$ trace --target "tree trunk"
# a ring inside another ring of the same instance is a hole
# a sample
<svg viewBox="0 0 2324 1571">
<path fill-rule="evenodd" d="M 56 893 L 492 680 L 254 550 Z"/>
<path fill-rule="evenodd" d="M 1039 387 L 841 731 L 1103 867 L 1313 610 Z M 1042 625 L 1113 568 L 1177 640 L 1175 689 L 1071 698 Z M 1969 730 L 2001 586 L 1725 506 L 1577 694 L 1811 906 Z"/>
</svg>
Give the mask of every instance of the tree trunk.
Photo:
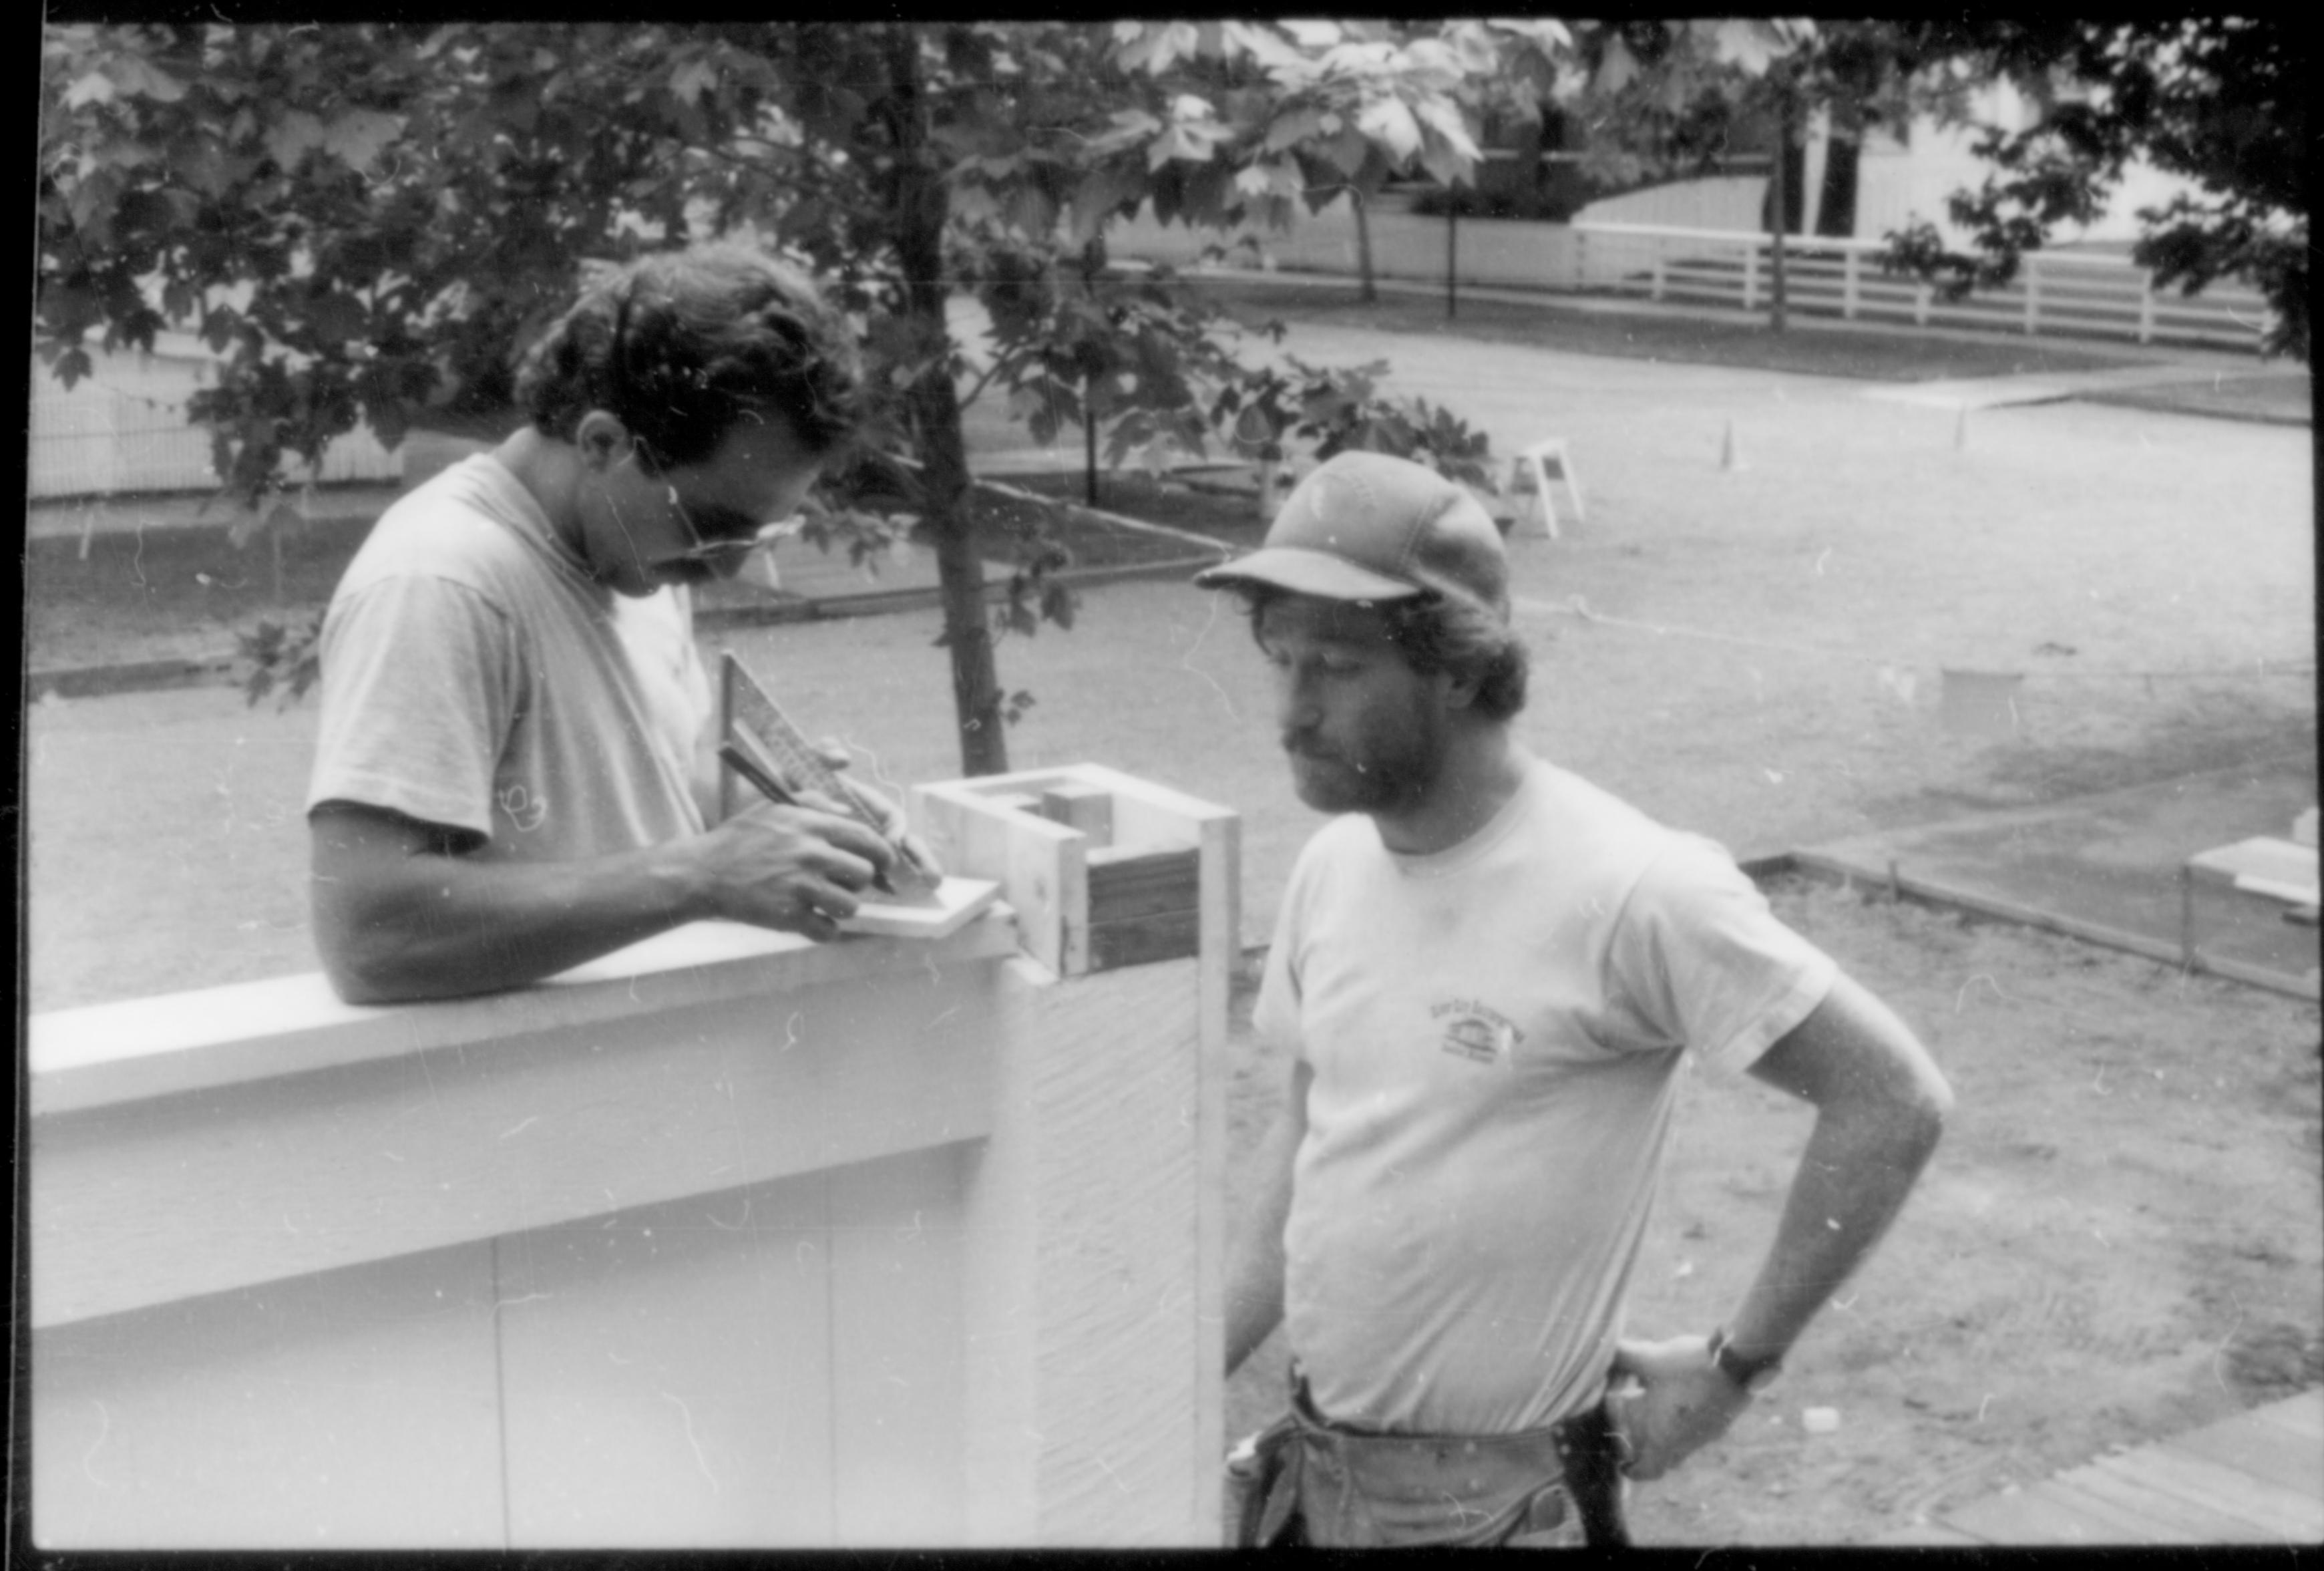
<svg viewBox="0 0 2324 1571">
<path fill-rule="evenodd" d="M 1772 332 L 1782 335 L 1787 328 L 1785 261 L 1785 238 L 1790 212 L 1789 165 L 1793 109 L 1790 93 L 1779 84 L 1776 96 L 1775 146 L 1771 163 L 1770 221 L 1771 261 L 1770 324 Z"/>
<path fill-rule="evenodd" d="M 1101 504 L 1097 457 L 1098 447 L 1093 398 L 1096 383 L 1093 376 L 1084 378 L 1082 415 L 1085 472 L 1085 505 L 1093 509 Z M 1097 291 L 1097 281 L 1104 267 L 1105 251 L 1102 235 L 1092 238 L 1082 250 L 1080 263 L 1085 297 L 1094 297 Z"/>
<path fill-rule="evenodd" d="M 1360 302 L 1367 304 L 1377 304 L 1378 297 L 1366 199 L 1360 187 L 1351 190 L 1357 240 L 1360 279 Z"/>
<path fill-rule="evenodd" d="M 1085 505 L 1093 510 L 1100 505 L 1095 421 L 1091 404 L 1094 385 L 1094 379 L 1085 379 L 1083 403 L 1083 416 L 1085 479 Z"/>
<path fill-rule="evenodd" d="M 1855 216 L 1861 154 L 1860 134 L 1833 135 L 1829 140 L 1817 226 L 1818 235 L 1839 237 L 1853 237 L 1855 231 Z"/>
<path fill-rule="evenodd" d="M 1009 768 L 1001 695 L 978 556 L 967 506 L 968 473 L 958 393 L 951 377 L 942 240 L 948 215 L 948 196 L 927 141 L 927 112 L 919 73 L 917 29 L 899 29 L 888 51 L 895 100 L 897 237 L 908 317 L 920 344 L 934 351 L 905 397 L 920 448 L 926 522 L 936 542 L 946 647 L 950 660 L 964 774 L 972 776 L 1006 772 Z"/>
<path fill-rule="evenodd" d="M 1446 209 L 1447 231 L 1447 245 L 1445 268 L 1446 315 L 1448 321 L 1457 316 L 1457 239 L 1458 217 L 1452 188 L 1446 187 L 1448 200 Z"/>
</svg>

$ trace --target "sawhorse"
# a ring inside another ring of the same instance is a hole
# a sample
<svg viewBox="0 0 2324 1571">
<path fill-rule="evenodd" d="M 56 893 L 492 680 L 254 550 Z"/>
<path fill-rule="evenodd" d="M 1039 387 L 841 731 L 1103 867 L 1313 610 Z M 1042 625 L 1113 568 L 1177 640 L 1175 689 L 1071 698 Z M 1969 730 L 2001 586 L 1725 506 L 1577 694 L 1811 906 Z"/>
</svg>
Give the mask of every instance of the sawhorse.
<svg viewBox="0 0 2324 1571">
<path fill-rule="evenodd" d="M 1554 540 L 1561 536 L 1550 488 L 1552 477 L 1563 481 L 1570 495 L 1575 522 L 1584 522 L 1583 502 L 1580 485 L 1563 439 L 1545 439 L 1521 450 L 1514 458 L 1508 489 L 1512 495 L 1531 493 L 1537 497 L 1546 535 Z"/>
</svg>

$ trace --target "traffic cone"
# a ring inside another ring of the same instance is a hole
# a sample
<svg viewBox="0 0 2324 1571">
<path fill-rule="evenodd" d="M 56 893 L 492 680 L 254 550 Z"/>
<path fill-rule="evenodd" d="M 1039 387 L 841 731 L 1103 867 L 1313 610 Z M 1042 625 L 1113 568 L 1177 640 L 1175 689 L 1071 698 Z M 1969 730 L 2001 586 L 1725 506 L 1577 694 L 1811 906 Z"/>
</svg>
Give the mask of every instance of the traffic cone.
<svg viewBox="0 0 2324 1571">
<path fill-rule="evenodd" d="M 1720 468 L 1738 472 L 1747 467 L 1740 452 L 1733 420 L 1729 419 L 1726 423 L 1720 457 Z"/>
</svg>

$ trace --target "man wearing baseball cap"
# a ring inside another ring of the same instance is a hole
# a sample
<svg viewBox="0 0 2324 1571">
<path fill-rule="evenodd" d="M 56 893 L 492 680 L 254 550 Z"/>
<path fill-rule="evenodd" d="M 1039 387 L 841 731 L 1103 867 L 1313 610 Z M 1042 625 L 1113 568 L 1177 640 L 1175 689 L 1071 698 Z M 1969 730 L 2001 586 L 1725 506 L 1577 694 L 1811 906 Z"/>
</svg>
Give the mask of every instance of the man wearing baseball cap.
<svg viewBox="0 0 2324 1571">
<path fill-rule="evenodd" d="M 1254 1018 L 1259 1032 L 1291 1049 L 1294 1071 L 1230 1265 L 1227 1344 L 1230 1373 L 1283 1324 L 1292 1361 L 1291 1411 L 1231 1458 L 1247 1544 L 1623 1543 L 1622 1480 L 1656 1478 L 1727 1430 L 1895 1216 L 1938 1139 L 1950 1089 L 1906 1026 L 1779 920 L 1722 848 L 1670 828 L 1527 751 L 1511 728 L 1526 694 L 1527 649 L 1511 626 L 1507 560 L 1498 527 L 1469 492 L 1416 463 L 1349 452 L 1321 465 L 1289 494 L 1260 550 L 1196 577 L 1241 596 L 1274 677 L 1279 734 L 1301 800 L 1334 817 L 1303 850 L 1282 901 Z M 1777 1085 L 1813 1104 L 1816 1121 L 1766 1260 L 1722 1328 L 1646 1343 L 1624 1338 L 1624 1299 L 1657 1184 L 1680 1067 L 1689 1055 Z"/>
</svg>

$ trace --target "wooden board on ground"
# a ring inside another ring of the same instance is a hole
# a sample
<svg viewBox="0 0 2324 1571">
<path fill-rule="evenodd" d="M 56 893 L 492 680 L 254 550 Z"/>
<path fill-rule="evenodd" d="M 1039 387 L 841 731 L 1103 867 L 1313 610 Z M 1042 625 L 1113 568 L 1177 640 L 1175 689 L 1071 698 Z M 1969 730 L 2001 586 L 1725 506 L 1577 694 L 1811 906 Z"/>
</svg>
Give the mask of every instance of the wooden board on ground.
<svg viewBox="0 0 2324 1571">
<path fill-rule="evenodd" d="M 2324 1497 L 2324 1436 L 2290 1434 L 2273 1425 L 2215 1424 L 2175 1438 L 2168 1447 L 2232 1467 L 2282 1487 Z"/>
<path fill-rule="evenodd" d="M 2246 1542 L 2255 1535 L 2248 1524 L 2228 1513 L 2196 1502 L 2183 1500 L 2139 1485 L 2101 1466 L 2090 1465 L 2063 1474 L 2043 1488 L 2070 1489 L 2080 1495 L 2107 1502 L 2127 1517 L 2153 1523 L 2152 1530 L 2138 1541 L 2162 1543 Z"/>
<path fill-rule="evenodd" d="M 2155 1447 L 2102 1461 L 2096 1465 L 2144 1488 L 2215 1508 L 2253 1525 L 2263 1541 L 2280 1536 L 2310 1542 L 2324 1537 L 2324 1495 L 2285 1489 L 2219 1464 L 2165 1447 Z"/>
<path fill-rule="evenodd" d="M 2103 1545 L 2151 1542 L 2152 1524 L 2079 1493 L 2045 1483 L 1993 1497 L 1950 1515 L 1950 1524 L 1988 1543 L 2016 1544 Z"/>
</svg>

